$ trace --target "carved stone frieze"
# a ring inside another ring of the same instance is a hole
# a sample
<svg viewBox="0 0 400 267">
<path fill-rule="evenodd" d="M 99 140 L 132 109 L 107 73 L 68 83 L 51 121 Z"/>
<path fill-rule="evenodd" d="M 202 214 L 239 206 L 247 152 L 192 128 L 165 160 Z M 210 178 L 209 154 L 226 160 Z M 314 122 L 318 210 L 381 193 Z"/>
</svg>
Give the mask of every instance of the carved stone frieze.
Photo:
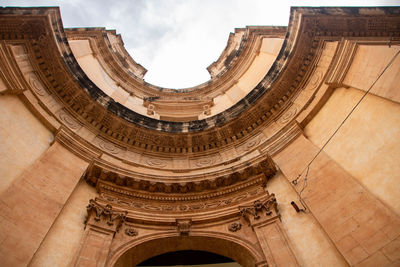
<svg viewBox="0 0 400 267">
<path fill-rule="evenodd" d="M 219 209 L 226 207 L 240 204 L 242 202 L 253 199 L 258 196 L 264 194 L 264 190 L 261 186 L 256 186 L 238 194 L 232 195 L 226 197 L 222 196 L 217 196 L 210 194 L 205 194 L 194 200 L 190 200 L 190 196 L 186 197 L 163 197 L 155 196 L 152 198 L 148 195 L 148 200 L 135 196 L 129 195 L 122 190 L 112 191 L 101 184 L 98 187 L 101 193 L 101 198 L 108 202 L 125 208 L 145 211 L 149 212 L 170 213 L 190 213 Z M 127 195 L 126 197 L 117 196 L 116 193 Z"/>
<path fill-rule="evenodd" d="M 265 185 L 267 181 L 273 177 L 277 171 L 272 159 L 268 157 L 268 158 L 252 166 L 249 166 L 243 169 L 231 170 L 231 173 L 212 176 L 206 178 L 199 181 L 193 182 L 187 179 L 181 179 L 184 181 L 180 183 L 171 183 L 163 181 L 153 182 L 135 177 L 126 176 L 113 171 L 109 171 L 99 166 L 93 165 L 91 169 L 87 173 L 85 177 L 89 184 L 95 185 L 101 180 L 109 182 L 119 186 L 122 186 L 141 191 L 165 193 L 171 194 L 174 193 L 191 193 L 215 190 L 219 188 L 234 186 L 238 184 L 239 186 L 245 182 L 251 180 L 252 178 L 263 179 L 263 184 Z"/>
</svg>

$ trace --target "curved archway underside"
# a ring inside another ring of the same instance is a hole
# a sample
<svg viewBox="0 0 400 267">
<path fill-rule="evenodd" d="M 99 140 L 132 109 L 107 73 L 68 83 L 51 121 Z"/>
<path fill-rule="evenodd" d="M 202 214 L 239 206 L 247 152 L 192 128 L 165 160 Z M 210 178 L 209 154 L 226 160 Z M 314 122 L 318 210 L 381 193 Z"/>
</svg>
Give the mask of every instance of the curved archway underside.
<svg viewBox="0 0 400 267">
<path fill-rule="evenodd" d="M 260 259 L 245 247 L 239 244 L 226 240 L 218 238 L 197 236 L 185 237 L 168 237 L 149 241 L 136 246 L 125 251 L 115 263 L 115 265 L 109 265 L 112 266 L 121 267 L 128 263 L 133 264 L 130 266 L 135 266 L 140 263 L 155 256 L 157 256 L 169 252 L 184 250 L 195 250 L 211 252 L 234 260 L 243 266 L 255 266 Z"/>
</svg>

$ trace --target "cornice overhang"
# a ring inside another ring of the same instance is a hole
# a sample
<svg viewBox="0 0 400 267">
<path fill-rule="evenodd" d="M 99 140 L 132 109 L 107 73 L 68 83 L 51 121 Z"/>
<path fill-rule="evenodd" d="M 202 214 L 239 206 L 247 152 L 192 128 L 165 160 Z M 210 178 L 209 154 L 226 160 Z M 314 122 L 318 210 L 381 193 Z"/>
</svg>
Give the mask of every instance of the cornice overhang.
<svg viewBox="0 0 400 267">
<path fill-rule="evenodd" d="M 276 174 L 277 170 L 271 158 L 267 158 L 257 163 L 250 165 L 250 163 L 230 168 L 228 170 L 209 172 L 197 176 L 193 175 L 189 176 L 183 174 L 178 177 L 170 177 L 159 175 L 152 178 L 151 175 L 142 176 L 138 175 L 131 175 L 131 172 L 118 168 L 113 168 L 110 166 L 102 165 L 100 162 L 94 163 L 86 174 L 85 178 L 88 183 L 96 186 L 101 181 L 111 182 L 119 186 L 130 188 L 134 190 L 165 194 L 195 194 L 201 192 L 211 191 L 217 195 L 220 195 L 222 191 L 231 192 L 238 189 L 252 185 L 257 184 L 265 186 L 269 180 Z"/>
</svg>

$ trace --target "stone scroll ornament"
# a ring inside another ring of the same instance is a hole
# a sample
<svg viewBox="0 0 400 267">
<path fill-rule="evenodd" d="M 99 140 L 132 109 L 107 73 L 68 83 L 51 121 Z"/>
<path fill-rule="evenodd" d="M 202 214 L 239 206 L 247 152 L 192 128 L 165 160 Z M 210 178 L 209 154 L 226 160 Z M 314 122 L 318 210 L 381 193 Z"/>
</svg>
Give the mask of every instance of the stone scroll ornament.
<svg viewBox="0 0 400 267">
<path fill-rule="evenodd" d="M 110 204 L 104 206 L 96 202 L 95 200 L 91 199 L 88 206 L 86 207 L 88 215 L 85 224 L 86 225 L 89 223 L 97 225 L 101 225 L 101 223 L 104 223 L 110 227 L 111 227 L 117 232 L 122 225 L 126 219 L 127 211 L 115 211 Z"/>
</svg>

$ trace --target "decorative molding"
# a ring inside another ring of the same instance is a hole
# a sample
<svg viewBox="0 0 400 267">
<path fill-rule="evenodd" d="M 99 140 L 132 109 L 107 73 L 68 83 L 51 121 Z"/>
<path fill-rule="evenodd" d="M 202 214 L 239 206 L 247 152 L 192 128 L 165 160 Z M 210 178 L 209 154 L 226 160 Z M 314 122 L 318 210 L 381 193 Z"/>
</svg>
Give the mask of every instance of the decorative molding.
<svg viewBox="0 0 400 267">
<path fill-rule="evenodd" d="M 78 121 L 77 121 L 72 117 L 63 109 L 61 109 L 61 110 L 57 112 L 57 115 L 60 120 L 69 128 L 74 131 L 75 131 L 82 127 L 81 126 Z"/>
<path fill-rule="evenodd" d="M 104 151 L 114 155 L 120 154 L 122 152 L 122 148 L 102 138 L 98 137 L 96 137 L 98 146 Z"/>
<path fill-rule="evenodd" d="M 171 213 L 195 213 L 200 211 L 220 209 L 226 207 L 240 204 L 242 202 L 250 200 L 265 193 L 264 188 L 257 186 L 254 188 L 250 188 L 243 192 L 225 197 L 222 195 L 217 195 L 205 194 L 191 198 L 190 196 L 186 197 L 179 197 L 175 196 L 169 197 L 163 197 L 147 195 L 143 195 L 141 198 L 127 194 L 121 190 L 117 192 L 109 190 L 105 191 L 102 183 L 99 186 L 101 192 L 101 198 L 105 201 L 129 209 L 142 210 L 146 212 Z M 119 196 L 115 194 L 124 194 L 126 197 Z M 229 192 L 231 195 L 233 192 Z"/>
<path fill-rule="evenodd" d="M 214 165 L 215 161 L 215 157 L 214 159 L 213 155 L 211 155 L 209 156 L 204 158 L 196 159 L 194 161 L 194 165 L 197 167 L 208 167 Z M 193 160 L 192 158 L 191 160 Z"/>
<path fill-rule="evenodd" d="M 338 87 L 342 86 L 343 81 L 350 67 L 357 50 L 358 45 L 356 41 L 347 40 L 343 40 L 339 45 L 338 50 L 333 59 L 325 80 L 326 83 L 334 87 Z"/>
<path fill-rule="evenodd" d="M 0 93 L 4 94 L 7 93 L 16 94 L 20 94 L 26 89 L 25 84 L 26 83 L 22 77 L 17 61 L 13 56 L 8 46 L 4 45 L 6 43 L 4 42 L 0 44 L 0 78 L 4 84 L 7 89 Z M 25 46 L 20 46 L 23 53 L 25 53 Z M 0 20 L 0 25 L 2 23 Z"/>
<path fill-rule="evenodd" d="M 33 71 L 25 76 L 29 84 L 34 92 L 38 95 L 44 97 L 42 96 L 47 96 L 48 94 L 46 90 L 42 84 L 38 79 L 35 73 Z"/>
<path fill-rule="evenodd" d="M 291 103 L 290 107 L 286 109 L 286 110 L 279 118 L 277 122 L 281 125 L 286 125 L 293 119 L 294 119 L 298 112 L 298 109 L 296 105 L 292 103 Z"/>
<path fill-rule="evenodd" d="M 222 188 L 226 188 L 231 191 L 236 191 L 235 186 L 236 184 L 240 189 L 248 180 L 257 179 L 257 183 L 261 181 L 265 185 L 267 181 L 275 175 L 277 170 L 274 163 L 270 157 L 269 157 L 254 165 L 235 171 L 234 169 L 230 169 L 230 173 L 226 173 L 215 177 L 210 176 L 194 182 L 190 181 L 187 179 L 182 179 L 182 183 L 161 181 L 157 182 L 151 181 L 134 176 L 130 177 L 120 173 L 108 170 L 95 164 L 91 165 L 91 170 L 87 172 L 85 178 L 91 185 L 96 185 L 100 179 L 120 186 L 127 187 L 134 190 L 153 193 L 166 193 L 170 194 L 179 193 L 194 193 L 208 191 L 213 191 L 219 188 L 219 192 L 214 194 L 220 195 L 225 190 Z M 110 183 L 107 188 L 111 187 Z"/>
<path fill-rule="evenodd" d="M 93 159 L 98 158 L 102 155 L 101 154 L 100 150 L 86 143 L 82 140 L 77 139 L 73 132 L 64 126 L 62 126 L 58 131 L 56 135 L 55 136 L 55 140 L 59 142 L 59 143 L 63 145 L 72 152 L 82 158 L 88 161 L 93 161 Z"/>
<path fill-rule="evenodd" d="M 276 155 L 278 153 L 294 140 L 299 136 L 303 134 L 303 130 L 301 126 L 300 126 L 295 119 L 288 124 L 280 130 L 260 146 L 260 150 L 264 153 L 267 153 L 272 156 Z"/>
<path fill-rule="evenodd" d="M 145 160 L 144 160 L 147 165 L 153 167 L 159 168 L 163 168 L 167 166 L 167 161 L 159 159 L 159 158 L 146 157 Z"/>
</svg>

